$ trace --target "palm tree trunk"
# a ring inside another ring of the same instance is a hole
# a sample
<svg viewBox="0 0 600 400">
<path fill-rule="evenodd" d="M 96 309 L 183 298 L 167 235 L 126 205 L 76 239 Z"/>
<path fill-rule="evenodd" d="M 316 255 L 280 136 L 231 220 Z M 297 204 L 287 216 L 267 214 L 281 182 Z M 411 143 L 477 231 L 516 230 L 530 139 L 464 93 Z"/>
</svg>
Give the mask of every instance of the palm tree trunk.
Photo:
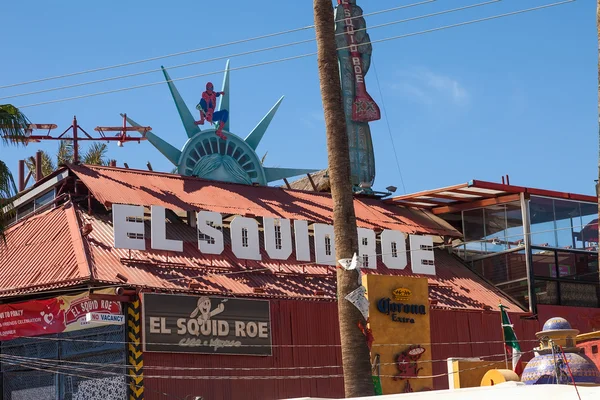
<svg viewBox="0 0 600 400">
<path fill-rule="evenodd" d="M 314 0 L 314 13 L 318 52 L 318 64 L 322 99 L 324 110 L 327 137 L 329 172 L 332 198 L 334 206 L 333 212 L 336 259 L 352 258 L 353 254 L 358 252 L 357 230 L 350 176 L 349 147 L 344 114 L 335 39 L 333 7 L 331 0 Z M 337 267 L 337 280 L 338 308 L 345 390 L 346 397 L 369 396 L 374 394 L 369 351 L 365 337 L 356 324 L 366 322 L 357 308 L 344 298 L 358 287 L 358 277 L 356 271 L 348 271 Z"/>
</svg>

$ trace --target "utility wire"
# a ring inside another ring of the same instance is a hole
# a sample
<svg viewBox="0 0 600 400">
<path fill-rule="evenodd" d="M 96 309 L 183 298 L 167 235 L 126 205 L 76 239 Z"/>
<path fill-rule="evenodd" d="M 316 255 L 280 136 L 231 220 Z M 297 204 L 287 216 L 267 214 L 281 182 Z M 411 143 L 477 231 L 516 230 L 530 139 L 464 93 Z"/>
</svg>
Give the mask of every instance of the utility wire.
<svg viewBox="0 0 600 400">
<path fill-rule="evenodd" d="M 194 375 L 149 375 L 144 373 L 144 378 L 151 379 L 188 379 L 211 380 L 266 380 L 299 379 L 321 379 L 342 378 L 343 374 L 321 375 L 295 375 L 291 376 L 271 375 L 266 376 L 246 375 L 235 375 L 231 376 L 215 375 L 202 376 Z M 54 360 L 22 362 L 14 360 L 5 360 L 6 356 L 2 354 L 2 363 L 6 363 L 10 365 L 18 365 L 27 367 L 31 369 L 38 369 L 41 371 L 49 371 L 60 374 L 64 374 L 59 369 L 66 368 L 51 362 Z M 484 368 L 496 365 L 498 361 L 491 362 L 491 363 L 449 372 L 432 375 L 411 376 L 412 379 L 428 379 L 446 376 L 462 372 Z M 136 379 L 137 375 L 131 375 L 127 373 L 123 373 L 93 369 L 68 367 L 73 371 L 99 373 L 115 376 L 123 376 Z M 380 377 L 391 378 L 397 378 L 397 375 L 380 375 Z M 531 351 L 522 353 L 530 353 Z"/>
<path fill-rule="evenodd" d="M 376 40 L 364 43 L 362 45 L 381 43 L 429 33 L 468 25 L 487 21 L 548 8 L 574 2 L 575 0 L 567 0 L 559 2 L 553 3 L 540 6 L 492 16 L 463 22 L 411 33 Z M 18 108 L 25 108 L 68 101 L 126 91 L 163 84 L 164 81 L 150 83 L 88 94 L 41 102 L 21 106 Z M 279 63 L 308 57 L 315 56 L 317 52 L 313 52 L 300 55 L 278 59 L 232 68 L 229 70 L 240 70 Z M 170 79 L 171 82 L 186 80 L 212 75 L 225 72 L 227 70 L 219 70 L 208 73 L 198 74 L 180 78 Z M 341 50 L 348 49 L 352 46 L 347 46 L 336 49 Z"/>
<path fill-rule="evenodd" d="M 83 339 L 35 336 L 36 337 L 22 336 L 14 339 L 31 339 L 26 342 L 30 344 L 40 341 L 60 342 L 91 343 L 129 344 L 134 342 L 128 341 L 115 341 L 95 339 Z M 341 344 L 281 344 L 259 345 L 241 344 L 238 348 L 279 348 L 283 349 L 294 348 L 332 348 L 341 347 Z M 469 345 L 496 344 L 504 344 L 505 340 L 484 340 L 484 341 L 442 342 L 419 343 L 423 346 L 446 346 Z M 398 343 L 380 344 L 374 343 L 372 347 L 387 347 L 391 346 L 396 347 L 411 346 L 416 343 Z M 179 346 L 179 343 L 155 342 L 144 342 L 145 345 L 156 345 Z M 519 340 L 520 343 L 537 342 L 540 340 L 534 339 Z M 137 344 L 141 342 L 135 342 Z"/>
<path fill-rule="evenodd" d="M 386 106 L 385 107 L 385 103 L 377 71 L 373 58 L 371 60 L 371 64 L 373 67 L 374 73 L 380 96 L 388 131 L 398 171 L 404 194 L 407 193 L 397 152 L 393 137 Z"/>
<path fill-rule="evenodd" d="M 273 367 L 191 367 L 169 366 L 153 366 L 145 365 L 144 370 L 188 371 L 272 371 L 326 369 L 342 368 L 342 365 L 312 366 Z M 52 359 L 46 358 L 21 356 L 13 354 L 2 354 L 0 358 L 4 358 L 21 362 L 52 362 L 64 369 L 72 367 L 81 368 L 88 366 L 96 368 L 111 368 L 116 369 L 132 367 L 132 364 L 117 364 L 97 362 L 89 362 L 75 361 L 63 359 Z M 504 357 L 505 353 L 475 356 L 470 356 L 470 358 L 478 358 L 482 359 L 498 357 Z M 421 364 L 443 362 L 447 362 L 447 358 L 432 360 L 418 360 L 414 363 Z M 396 361 L 395 362 L 380 363 L 381 366 L 388 365 L 397 365 Z M 524 354 L 528 353 L 528 351 L 521 353 Z"/>
<path fill-rule="evenodd" d="M 160 68 L 133 73 L 90 81 L 35 91 L 0 97 L 0 100 L 21 97 L 62 90 L 127 78 L 139 76 L 162 71 Z M 315 42 L 316 38 L 309 39 L 282 44 L 264 48 L 207 59 L 166 67 L 169 70 L 201 64 L 259 53 L 284 48 Z M 372 30 L 393 25 L 424 19 L 477 7 L 488 5 L 502 1 L 503 0 L 492 0 L 485 2 L 423 15 L 372 26 L 356 29 L 355 32 L 367 30 Z M 415 3 L 404 6 L 405 8 L 423 4 L 424 3 Z M 335 35 L 346 35 L 346 32 L 340 32 Z"/>
<path fill-rule="evenodd" d="M 314 24 L 302 27 L 296 28 L 239 40 L 206 47 L 178 52 L 160 56 L 103 67 L 44 78 L 23 82 L 1 86 L 0 89 L 4 89 L 19 86 L 59 79 L 112 69 L 169 58 L 203 51 L 217 49 L 238 44 L 285 35 L 314 28 Z M 403 9 L 424 4 L 435 2 L 437 0 L 427 0 L 422 2 L 399 6 L 383 10 L 376 11 L 359 16 L 348 18 L 353 19 L 385 13 Z"/>
</svg>

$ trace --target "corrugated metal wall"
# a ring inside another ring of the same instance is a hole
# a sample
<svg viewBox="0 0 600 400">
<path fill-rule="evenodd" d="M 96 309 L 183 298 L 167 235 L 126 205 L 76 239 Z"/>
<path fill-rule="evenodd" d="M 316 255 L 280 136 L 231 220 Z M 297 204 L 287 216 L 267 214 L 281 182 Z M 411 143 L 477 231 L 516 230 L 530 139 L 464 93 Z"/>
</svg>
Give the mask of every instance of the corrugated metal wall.
<svg viewBox="0 0 600 400">
<path fill-rule="evenodd" d="M 253 376 L 332 375 L 341 374 L 341 368 L 330 368 L 303 370 L 295 369 L 266 371 L 224 370 L 219 368 L 278 368 L 328 366 L 341 365 L 340 343 L 337 319 L 337 307 L 336 303 L 299 301 L 285 301 L 271 300 L 273 345 L 291 345 L 332 344 L 332 348 L 273 347 L 273 357 L 193 355 L 181 354 L 145 353 L 145 395 L 148 400 L 164 400 L 166 393 L 180 399 L 192 399 L 196 396 L 202 396 L 204 400 L 236 399 L 257 400 L 283 399 L 308 396 L 341 398 L 344 394 L 342 378 L 245 380 L 233 379 L 170 379 L 148 378 L 153 375 L 221 376 Z M 496 312 L 478 312 L 431 310 L 432 343 L 501 341 L 500 313 Z M 442 344 L 432 345 L 432 358 L 439 361 L 433 363 L 433 374 L 447 374 L 446 358 L 484 356 L 503 353 L 502 343 L 464 345 Z M 523 351 L 531 350 L 534 346 L 534 334 L 538 329 L 538 321 L 520 319 L 518 315 L 510 315 Z M 448 388 L 447 376 L 434 379 L 434 389 Z M 169 370 L 152 368 L 157 367 L 181 367 L 214 368 L 213 370 Z"/>
<path fill-rule="evenodd" d="M 331 368 L 300 370 L 292 367 L 317 366 L 341 366 L 340 340 L 337 319 L 337 304 L 329 302 L 287 301 L 271 300 L 272 338 L 274 346 L 289 345 L 331 344 L 332 348 L 284 347 L 273 347 L 273 356 L 269 357 L 218 355 L 199 355 L 152 353 L 144 353 L 145 373 L 145 399 L 150 400 L 164 400 L 166 397 L 158 392 L 167 393 L 179 399 L 192 399 L 196 396 L 202 396 L 204 400 L 238 399 L 251 400 L 285 399 L 303 396 L 322 397 L 343 397 L 343 380 L 339 378 L 317 379 L 277 379 L 273 378 L 265 380 L 205 379 L 163 379 L 147 378 L 152 375 L 247 376 L 341 375 L 341 368 Z M 152 369 L 157 366 L 180 367 L 215 368 L 211 371 L 192 371 Z M 221 368 L 291 368 L 293 369 L 267 371 L 217 370 Z"/>
<path fill-rule="evenodd" d="M 432 343 L 437 343 L 432 346 L 432 360 L 439 360 L 433 363 L 433 375 L 443 374 L 447 373 L 447 366 L 446 359 L 452 357 L 474 357 L 489 356 L 497 354 L 503 354 L 504 350 L 500 316 L 500 312 L 482 311 L 457 311 L 433 309 L 430 314 L 431 322 Z M 531 351 L 536 344 L 535 337 L 535 332 L 539 331 L 539 325 L 537 320 L 523 319 L 517 314 L 509 314 L 522 351 Z M 448 389 L 448 383 L 447 376 L 434 378 L 434 389 Z M 526 353 L 522 359 L 526 361 L 532 358 L 532 353 Z M 485 358 L 486 360 L 503 359 L 502 355 L 498 358 Z M 469 344 L 455 344 L 455 343 L 472 342 Z M 486 343 L 472 343 L 474 342 L 488 342 Z"/>
</svg>

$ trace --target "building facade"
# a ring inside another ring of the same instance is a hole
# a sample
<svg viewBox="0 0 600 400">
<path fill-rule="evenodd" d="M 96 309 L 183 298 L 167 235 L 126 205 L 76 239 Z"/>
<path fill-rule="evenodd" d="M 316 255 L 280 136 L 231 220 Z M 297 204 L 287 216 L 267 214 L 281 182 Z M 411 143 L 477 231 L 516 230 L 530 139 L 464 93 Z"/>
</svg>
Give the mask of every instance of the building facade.
<svg viewBox="0 0 600 400">
<path fill-rule="evenodd" d="M 7 245 L 0 248 L 0 294 L 7 307 L 77 294 L 102 304 L 109 301 L 121 305 L 112 310 L 88 310 L 80 315 L 104 314 L 125 316 L 121 322 L 86 322 L 86 329 L 73 332 L 28 332 L 20 325 L 14 338 L 2 341 L 2 356 L 12 357 L 3 374 L 4 398 L 35 398 L 34 393 L 54 393 L 56 398 L 130 398 L 161 399 L 167 394 L 182 398 L 284 398 L 306 396 L 343 396 L 343 386 L 335 286 L 335 261 L 331 229 L 333 204 L 329 194 L 270 187 L 239 185 L 147 171 L 78 165 L 57 171 L 21 195 L 13 224 L 7 229 Z M 356 197 L 355 206 L 360 233 L 363 274 L 427 277 L 431 337 L 430 352 L 433 389 L 448 386 L 446 360 L 450 357 L 504 357 L 497 301 L 508 307 L 524 350 L 532 349 L 538 324 L 520 303 L 483 278 L 451 250 L 450 244 L 462 238 L 460 231 L 430 211 L 389 203 L 373 197 Z M 45 376 L 28 393 L 20 383 L 29 375 Z M 400 338 L 394 348 L 399 354 L 418 343 L 405 343 Z M 152 303 L 148 299 L 159 294 L 165 300 Z M 209 220 L 218 213 L 220 221 Z"/>
</svg>

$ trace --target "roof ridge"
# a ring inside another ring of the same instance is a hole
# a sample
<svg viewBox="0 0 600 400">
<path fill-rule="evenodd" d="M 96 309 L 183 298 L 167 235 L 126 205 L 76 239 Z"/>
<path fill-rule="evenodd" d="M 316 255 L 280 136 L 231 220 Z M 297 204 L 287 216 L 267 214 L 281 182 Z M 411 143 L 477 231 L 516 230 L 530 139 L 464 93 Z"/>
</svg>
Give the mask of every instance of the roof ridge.
<svg viewBox="0 0 600 400">
<path fill-rule="evenodd" d="M 72 201 L 68 201 L 64 207 L 70 232 L 72 239 L 72 243 L 74 252 L 80 275 L 83 279 L 89 277 L 90 281 L 94 279 L 94 275 L 92 267 L 89 261 L 89 254 L 85 246 L 83 236 L 81 232 L 82 227 L 81 222 L 77 213 L 77 206 Z"/>
<path fill-rule="evenodd" d="M 204 182 L 210 185 L 221 186 L 219 185 L 250 187 L 254 188 L 259 187 L 262 189 L 266 189 L 290 192 L 307 193 L 324 197 L 331 197 L 331 193 L 325 192 L 319 192 L 296 189 L 278 186 L 257 186 L 231 182 L 217 181 L 191 176 L 187 176 L 157 171 L 151 171 L 139 169 L 104 166 L 85 164 L 81 164 L 77 165 L 70 165 L 67 167 L 77 174 L 79 172 L 78 169 L 87 168 L 91 170 L 101 170 L 116 171 L 121 173 L 138 174 L 163 177 L 178 180 L 187 180 L 200 182 Z M 358 197 L 354 198 L 358 200 L 362 199 Z"/>
</svg>

